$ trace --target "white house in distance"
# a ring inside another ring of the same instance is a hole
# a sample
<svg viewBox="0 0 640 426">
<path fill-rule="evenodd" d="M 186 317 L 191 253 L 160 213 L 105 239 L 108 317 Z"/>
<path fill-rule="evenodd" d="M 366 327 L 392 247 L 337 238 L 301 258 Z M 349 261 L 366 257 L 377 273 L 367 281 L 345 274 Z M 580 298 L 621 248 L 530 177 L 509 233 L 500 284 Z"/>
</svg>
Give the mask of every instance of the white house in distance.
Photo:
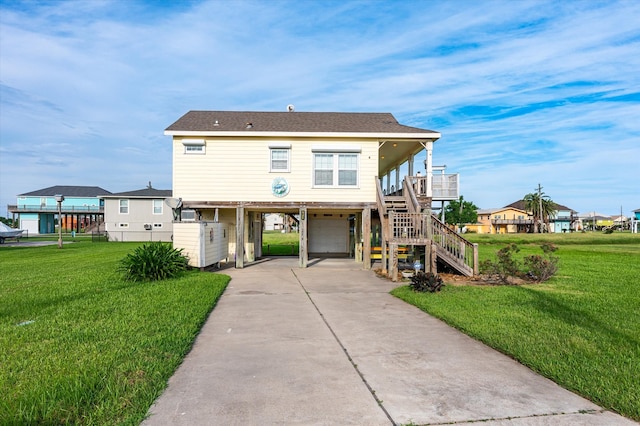
<svg viewBox="0 0 640 426">
<path fill-rule="evenodd" d="M 404 246 L 423 248 L 419 257 L 429 269 L 436 266 L 436 257 L 468 274 L 474 273 L 474 247 L 431 216 L 431 202 L 439 196 L 433 192 L 432 151 L 434 142 L 440 138 L 439 132 L 402 125 L 389 113 L 294 112 L 291 106 L 287 112 L 189 111 L 164 131 L 173 138 L 173 196 L 181 200 L 181 222 L 174 224 L 174 246 L 185 250 L 192 260 L 204 266 L 190 247 L 202 247 L 198 240 L 204 238 L 213 241 L 217 232 L 228 239 L 228 256 L 238 268 L 261 257 L 263 213 L 294 213 L 299 220 L 299 267 L 307 267 L 310 257 L 350 257 L 370 269 L 372 247 L 381 250 L 383 269 L 395 277 L 398 248 Z M 423 149 L 426 153 L 425 167 L 420 174 L 414 172 L 415 158 Z M 198 221 L 205 227 L 216 222 L 223 226 L 214 232 L 188 226 Z M 400 180 L 400 169 L 407 170 L 404 180 Z M 450 180 L 443 174 L 437 184 Z M 182 232 L 183 227 L 193 231 Z"/>
<path fill-rule="evenodd" d="M 173 210 L 166 205 L 164 200 L 172 195 L 172 190 L 161 190 L 152 188 L 150 181 L 148 186 L 143 189 L 100 196 L 104 201 L 104 212 L 105 228 L 109 241 L 160 241 L 171 242 L 173 233 Z"/>
</svg>

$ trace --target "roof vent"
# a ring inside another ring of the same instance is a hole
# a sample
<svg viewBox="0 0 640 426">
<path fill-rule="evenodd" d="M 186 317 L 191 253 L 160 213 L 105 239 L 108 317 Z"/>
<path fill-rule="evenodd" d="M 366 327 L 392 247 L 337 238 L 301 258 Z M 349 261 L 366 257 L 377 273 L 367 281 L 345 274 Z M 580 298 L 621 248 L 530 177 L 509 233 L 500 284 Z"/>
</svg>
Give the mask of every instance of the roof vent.
<svg viewBox="0 0 640 426">
<path fill-rule="evenodd" d="M 253 128 L 253 124 L 251 122 L 247 122 L 249 123 L 246 123 L 246 128 L 249 129 Z"/>
<path fill-rule="evenodd" d="M 294 112 L 295 110 L 295 106 L 293 104 L 289 104 L 288 106 L 287 104 L 287 111 L 290 112 Z"/>
<path fill-rule="evenodd" d="M 216 127 L 220 126 L 219 125 L 219 121 L 217 120 L 215 120 L 214 125 Z"/>
</svg>

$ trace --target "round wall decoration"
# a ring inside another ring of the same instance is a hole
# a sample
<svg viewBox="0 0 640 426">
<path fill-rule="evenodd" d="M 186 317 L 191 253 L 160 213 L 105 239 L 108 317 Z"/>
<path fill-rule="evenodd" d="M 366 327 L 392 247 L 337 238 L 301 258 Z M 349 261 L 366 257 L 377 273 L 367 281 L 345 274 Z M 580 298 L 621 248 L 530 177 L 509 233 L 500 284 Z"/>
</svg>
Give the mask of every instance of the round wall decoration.
<svg viewBox="0 0 640 426">
<path fill-rule="evenodd" d="M 286 179 L 280 177 L 276 177 L 272 182 L 271 186 L 272 194 L 277 197 L 282 197 L 286 196 L 289 192 L 290 187 Z"/>
</svg>

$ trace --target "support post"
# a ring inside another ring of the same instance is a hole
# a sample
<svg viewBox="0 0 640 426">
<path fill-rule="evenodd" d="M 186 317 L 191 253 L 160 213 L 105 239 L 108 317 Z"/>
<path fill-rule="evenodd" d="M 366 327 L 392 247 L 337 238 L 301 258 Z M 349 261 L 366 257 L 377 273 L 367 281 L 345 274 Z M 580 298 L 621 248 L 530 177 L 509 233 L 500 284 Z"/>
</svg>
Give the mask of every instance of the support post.
<svg viewBox="0 0 640 426">
<path fill-rule="evenodd" d="M 306 268 L 308 264 L 308 226 L 307 228 L 308 220 L 308 212 L 306 207 L 301 207 L 299 211 L 300 218 L 299 223 L 299 266 L 302 268 Z"/>
<path fill-rule="evenodd" d="M 434 274 L 438 273 L 437 272 L 437 246 L 434 242 L 430 242 L 428 246 L 430 253 L 430 271 Z"/>
<path fill-rule="evenodd" d="M 479 274 L 479 260 L 478 245 L 477 243 L 473 243 L 473 272 L 474 276 L 480 275 Z"/>
<path fill-rule="evenodd" d="M 235 267 L 241 270 L 244 266 L 244 230 L 245 226 L 244 222 L 244 207 L 240 206 L 236 208 L 236 242 Z"/>
<path fill-rule="evenodd" d="M 371 207 L 366 207 L 368 208 L 363 209 L 362 216 L 362 240 L 363 249 L 362 247 L 363 265 L 364 269 L 368 270 L 371 269 Z"/>
<path fill-rule="evenodd" d="M 391 261 L 390 272 L 392 281 L 397 283 L 398 277 L 398 244 L 394 242 L 390 244 L 390 249 L 389 249 Z"/>
</svg>

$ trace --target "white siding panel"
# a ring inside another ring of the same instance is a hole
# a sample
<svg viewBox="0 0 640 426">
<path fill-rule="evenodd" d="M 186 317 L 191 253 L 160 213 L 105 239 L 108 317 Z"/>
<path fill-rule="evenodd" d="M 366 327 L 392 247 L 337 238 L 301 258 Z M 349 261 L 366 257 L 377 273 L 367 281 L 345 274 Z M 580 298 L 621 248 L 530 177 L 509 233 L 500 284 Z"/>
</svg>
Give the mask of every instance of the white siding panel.
<svg viewBox="0 0 640 426">
<path fill-rule="evenodd" d="M 173 247 L 177 249 L 183 249 L 182 253 L 189 257 L 189 265 L 195 267 L 199 267 L 200 263 L 200 223 L 189 223 L 181 222 L 174 224 L 174 236 Z"/>
</svg>

